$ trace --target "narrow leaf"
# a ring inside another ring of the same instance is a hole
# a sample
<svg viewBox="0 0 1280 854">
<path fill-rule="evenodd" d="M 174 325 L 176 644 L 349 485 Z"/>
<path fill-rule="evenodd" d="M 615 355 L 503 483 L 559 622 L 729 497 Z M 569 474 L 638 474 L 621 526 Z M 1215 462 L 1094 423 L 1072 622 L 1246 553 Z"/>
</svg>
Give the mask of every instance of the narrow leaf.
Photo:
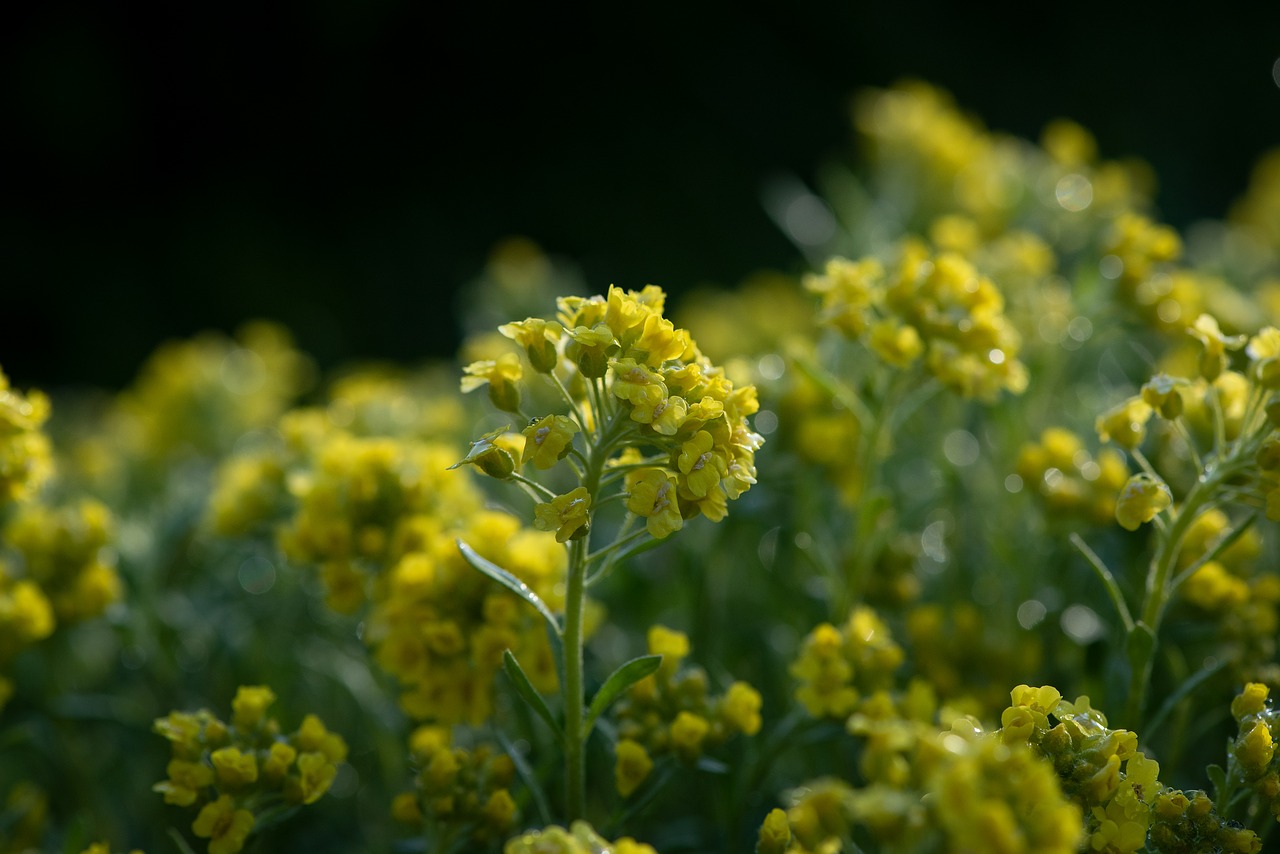
<svg viewBox="0 0 1280 854">
<path fill-rule="evenodd" d="M 627 689 L 643 678 L 655 672 L 661 665 L 662 655 L 648 655 L 633 659 L 625 663 L 612 673 L 598 691 L 590 704 L 584 723 L 581 737 L 584 741 L 589 735 L 598 717 Z"/>
<path fill-rule="evenodd" d="M 558 636 L 560 633 L 560 626 L 555 616 L 546 604 L 521 580 L 509 572 L 481 556 L 461 539 L 457 539 L 456 543 L 463 557 L 470 565 L 515 593 L 539 611 Z"/>
<path fill-rule="evenodd" d="M 1113 575 L 1102 560 L 1077 533 L 1072 533 L 1069 538 L 1071 543 L 1078 549 L 1097 574 L 1122 621 L 1126 633 L 1132 633 L 1134 629 L 1134 621 L 1128 608 L 1121 590 Z"/>
<path fill-rule="evenodd" d="M 541 820 L 541 824 L 545 826 L 552 823 L 552 818 L 545 794 L 535 772 L 522 752 L 499 727 L 495 727 L 494 732 L 500 744 L 511 760 L 519 777 L 531 795 Z"/>
<path fill-rule="evenodd" d="M 1220 766 L 1216 764 L 1212 764 L 1206 767 L 1206 773 L 1214 787 L 1213 798 L 1216 803 L 1222 803 L 1222 799 L 1226 792 L 1227 776 L 1225 770 Z"/>
<path fill-rule="evenodd" d="M 503 652 L 504 670 L 519 695 L 526 703 L 548 726 L 556 736 L 558 741 L 563 742 L 563 734 L 542 697 L 534 687 L 510 650 Z"/>
<path fill-rule="evenodd" d="M 1208 562 L 1215 561 L 1242 536 L 1251 528 L 1257 517 L 1256 512 L 1245 518 L 1226 535 L 1219 540 L 1210 551 L 1203 555 L 1185 570 L 1178 574 L 1171 586 L 1171 593 L 1176 591 L 1192 576 Z"/>
<path fill-rule="evenodd" d="M 1223 669 L 1228 662 L 1224 659 L 1200 670 L 1193 674 L 1181 683 L 1175 691 L 1165 700 L 1146 726 L 1145 734 L 1148 738 L 1175 709 L 1178 704 L 1183 700 L 1202 683 Z"/>
</svg>

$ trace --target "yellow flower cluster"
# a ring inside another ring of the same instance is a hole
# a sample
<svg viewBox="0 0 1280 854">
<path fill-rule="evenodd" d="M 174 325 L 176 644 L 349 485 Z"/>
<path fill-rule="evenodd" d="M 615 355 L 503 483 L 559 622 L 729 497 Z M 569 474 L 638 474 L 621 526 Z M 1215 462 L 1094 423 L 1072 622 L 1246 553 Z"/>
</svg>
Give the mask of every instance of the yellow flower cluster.
<svg viewBox="0 0 1280 854">
<path fill-rule="evenodd" d="M 795 697 L 812 716 L 845 719 L 857 708 L 866 694 L 891 687 L 895 671 L 904 661 L 904 651 L 894 640 L 888 628 L 870 608 L 860 606 L 854 609 L 841 628 L 823 622 L 804 638 L 799 655 L 790 667 L 790 673 L 799 683 Z"/>
<path fill-rule="evenodd" d="M 105 507 L 96 501 L 84 500 L 77 504 L 56 509 L 40 503 L 19 504 L 0 535 L 0 542 L 11 551 L 11 560 L 0 559 L 0 671 L 6 670 L 15 654 L 51 635 L 59 625 L 69 625 L 98 616 L 121 597 L 121 582 L 112 563 L 113 520 Z M 9 700 L 15 687 L 7 677 L 0 674 L 0 709 Z"/>
<path fill-rule="evenodd" d="M 1084 809 L 1089 850 L 1113 854 L 1130 854 L 1147 849 L 1149 838 L 1158 852 L 1207 851 L 1260 852 L 1261 842 L 1254 833 L 1218 817 L 1204 792 L 1181 792 L 1158 782 L 1159 765 L 1137 749 L 1138 736 L 1130 731 L 1109 729 L 1104 715 L 1091 707 L 1087 696 L 1068 703 L 1055 687 L 1019 685 L 1011 693 L 1012 704 L 1002 713 L 999 737 L 1006 745 L 1029 745 L 1052 762 L 1064 792 Z"/>
<path fill-rule="evenodd" d="M 342 737 L 327 730 L 318 716 L 308 714 L 296 731 L 284 736 L 277 721 L 267 715 L 267 708 L 275 701 L 275 694 L 266 686 L 241 686 L 233 700 L 230 724 L 206 710 L 189 713 L 175 711 L 155 721 L 154 730 L 169 740 L 173 757 L 167 768 L 168 778 L 152 787 L 171 805 L 199 808 L 191 829 L 196 835 L 209 840 L 209 854 L 234 854 L 242 849 L 256 822 L 254 810 L 272 802 L 299 805 L 315 803 L 330 787 L 348 752 Z"/>
<path fill-rule="evenodd" d="M 439 726 L 423 726 L 414 730 L 409 739 L 410 753 L 416 770 L 414 790 L 399 794 L 393 802 L 392 813 L 399 820 L 426 830 L 429 842 L 466 838 L 476 846 L 485 846 L 505 838 L 514 827 L 518 810 L 509 790 L 515 774 L 514 764 L 506 754 L 482 744 L 470 750 L 453 746 L 451 728 Z"/>
<path fill-rule="evenodd" d="M 1185 330 L 1204 309 L 1203 285 L 1197 273 L 1176 268 L 1173 264 L 1182 254 L 1182 244 L 1177 232 L 1170 227 L 1153 223 L 1148 217 L 1127 211 L 1117 217 L 1105 241 L 1104 252 L 1114 260 L 1118 273 L 1116 282 L 1120 299 L 1135 309 L 1154 328 L 1175 331 Z"/>
<path fill-rule="evenodd" d="M 4 528 L 3 539 L 19 556 L 20 577 L 39 586 L 41 592 L 48 600 L 59 623 L 72 623 L 96 617 L 121 596 L 121 581 L 113 565 L 109 547 L 114 539 L 114 522 L 108 509 L 101 503 L 87 499 L 70 506 L 55 508 L 40 504 L 22 505 Z"/>
<path fill-rule="evenodd" d="M 1180 572 L 1191 572 L 1179 589 L 1180 596 L 1200 610 L 1216 617 L 1223 637 L 1234 649 L 1231 659 L 1241 668 L 1243 677 L 1252 678 L 1275 657 L 1277 630 L 1280 626 L 1280 578 L 1271 573 L 1257 571 L 1255 560 L 1262 550 L 1261 536 L 1255 528 L 1248 529 L 1223 548 L 1218 548 L 1231 533 L 1231 520 L 1223 510 L 1212 507 L 1195 518 L 1187 529 L 1176 564 Z"/>
<path fill-rule="evenodd" d="M 708 695 L 708 677 L 701 668 L 680 666 L 689 652 L 688 637 L 682 633 L 657 624 L 648 632 L 648 653 L 664 656 L 658 671 L 631 686 L 615 710 L 619 740 L 616 746 L 615 783 L 620 794 L 626 798 L 644 783 L 653 767 L 653 758 L 670 754 L 686 764 L 693 764 L 708 751 L 722 744 L 736 734 L 755 735 L 761 728 L 761 696 L 746 682 L 733 682 L 722 695 Z"/>
<path fill-rule="evenodd" d="M 119 440 L 131 458 L 159 462 L 186 454 L 213 455 L 228 452 L 237 439 L 250 429 L 270 426 L 300 393 L 312 382 L 313 369 L 308 358 L 295 349 L 289 333 L 277 325 L 258 321 L 242 327 L 234 340 L 214 333 L 163 345 L 147 360 L 133 386 L 119 396 L 114 426 L 119 432 Z"/>
<path fill-rule="evenodd" d="M 11 502 L 29 497 L 48 479 L 53 469 L 51 443 L 42 428 L 49 415 L 50 409 L 48 398 L 39 391 L 30 391 L 25 395 L 10 387 L 8 379 L 0 370 L 0 508 Z"/>
<path fill-rule="evenodd" d="M 944 701 L 985 717 L 1003 707 L 1010 675 L 1033 671 L 1039 666 L 1042 653 L 1039 638 L 1032 634 L 1021 635 L 1016 643 L 1002 643 L 988 631 L 988 622 L 980 608 L 969 602 L 952 603 L 927 603 L 912 608 L 906 615 L 905 640 L 909 653 L 908 660 L 916 675 L 928 683 Z"/>
<path fill-rule="evenodd" d="M 1129 478 L 1129 470 L 1123 456 L 1114 449 L 1104 449 L 1095 456 L 1088 451 L 1078 435 L 1064 428 L 1050 428 L 1043 431 L 1038 442 L 1029 442 L 1020 450 L 1016 471 L 1030 490 L 1042 500 L 1051 519 L 1083 519 L 1099 524 L 1113 520 L 1116 510 L 1116 496 Z"/>
<path fill-rule="evenodd" d="M 746 421 L 758 408 L 754 386 L 737 387 L 698 350 L 688 333 L 663 316 L 665 294 L 651 285 L 638 292 L 611 287 L 606 297 L 560 297 L 556 321 L 534 318 L 501 326 L 500 332 L 521 346 L 532 370 L 560 389 L 572 415 L 549 414 L 530 419 L 519 464 L 548 470 L 574 451 L 576 435 L 593 436 L 605 454 L 633 448 L 653 454 L 631 467 L 627 482 L 627 510 L 644 521 L 650 536 L 660 539 L 681 528 L 686 519 L 702 514 L 715 522 L 726 516 L 728 500 L 739 498 L 755 481 L 754 453 L 764 441 Z M 518 414 L 526 395 L 524 369 L 517 356 L 475 362 L 464 369 L 463 392 L 487 385 L 492 402 L 500 409 Z M 586 535 L 599 498 L 587 485 L 538 506 L 537 525 L 563 542 Z M 464 461 L 481 463 L 474 453 Z"/>
<path fill-rule="evenodd" d="M 1280 330 L 1268 326 L 1251 337 L 1225 334 L 1211 315 L 1200 315 L 1188 330 L 1200 343 L 1197 376 L 1185 377 L 1158 373 L 1135 394 L 1098 416 L 1095 426 L 1100 439 L 1118 444 L 1142 460 L 1140 452 L 1153 418 L 1166 427 L 1165 435 L 1179 434 L 1184 450 L 1204 472 L 1196 472 L 1196 477 L 1213 478 L 1216 484 L 1228 476 L 1249 482 L 1248 489 L 1257 492 L 1266 505 L 1269 518 L 1280 521 L 1280 438 L 1270 412 L 1280 412 L 1273 403 L 1274 392 L 1280 388 Z M 1146 470 L 1128 479 L 1116 502 L 1116 517 L 1122 526 L 1132 531 L 1174 506 L 1171 487 L 1147 465 Z M 1242 373 L 1230 369 L 1229 353 L 1243 348 L 1249 362 Z"/>
<path fill-rule="evenodd" d="M 955 717 L 950 727 L 941 729 L 916 717 L 904 718 L 887 694 L 881 694 L 865 714 L 856 714 L 849 722 L 850 731 L 867 739 L 860 766 L 867 783 L 857 789 L 838 779 L 817 780 L 795 791 L 784 817 L 772 812 L 761 829 L 759 851 L 793 854 L 833 854 L 860 827 L 888 851 L 987 851 L 1014 854 L 1077 851 L 1084 838 L 1081 809 L 1064 796 L 1052 766 L 1024 745 L 1009 746 L 994 733 L 984 733 L 971 717 Z M 916 698 L 914 714 L 932 717 Z"/>
<path fill-rule="evenodd" d="M 405 520 L 402 534 L 407 546 L 376 585 L 378 591 L 366 631 L 366 641 L 372 645 L 377 662 L 402 683 L 401 705 L 412 718 L 443 723 L 481 723 L 489 717 L 492 707 L 493 676 L 502 665 L 504 650 L 510 649 L 535 687 L 541 692 L 553 692 L 557 683 L 555 664 L 543 624 L 531 609 L 466 564 L 455 543 L 459 537 L 487 559 L 509 570 L 555 610 L 563 609 L 562 580 L 567 558 L 550 535 L 522 528 L 514 516 L 496 511 L 480 511 L 463 520 L 445 521 L 429 517 Z M 597 614 L 589 610 L 588 632 Z"/>
<path fill-rule="evenodd" d="M 330 608 L 347 615 L 369 606 L 364 636 L 380 665 L 400 681 L 402 707 L 415 719 L 448 723 L 484 721 L 492 710 L 492 676 L 501 665 L 503 649 L 512 648 L 541 690 L 553 690 L 556 676 L 544 626 L 510 594 L 469 567 L 456 547 L 459 538 L 521 578 L 554 609 L 562 606 L 563 590 L 558 587 L 567 559 L 552 536 L 523 528 L 508 514 L 483 509 L 483 497 L 472 480 L 447 471 L 457 452 L 447 446 L 408 438 L 358 435 L 333 425 L 332 411 L 300 410 L 287 414 L 279 424 L 284 448 L 229 459 L 222 468 L 209 513 L 215 529 L 226 535 L 248 534 L 281 517 L 277 540 L 285 556 L 295 564 L 318 567 Z"/>
<path fill-rule="evenodd" d="M 1047 196 L 1045 210 L 1056 210 L 1067 225 L 1080 227 L 1069 219 L 1090 212 L 1104 218 L 1122 210 L 1148 204 L 1151 180 L 1142 164 L 1098 161 L 1095 141 L 1087 130 L 1068 120 L 1055 120 L 1045 128 L 1040 147 L 986 130 L 977 119 L 960 111 L 946 92 L 920 81 L 907 81 L 883 90 L 868 90 L 855 103 L 854 122 L 864 141 L 874 175 L 886 185 L 886 192 L 910 206 L 907 211 L 893 211 L 912 225 L 942 214 L 957 212 L 972 218 L 987 232 L 1001 231 L 1014 219 L 1028 214 L 1027 200 L 1034 195 Z"/>
<path fill-rule="evenodd" d="M 508 841 L 503 850 L 504 854 L 598 854 L 605 851 L 614 854 L 659 854 L 654 848 L 628 837 L 611 842 L 598 835 L 586 821 L 575 821 L 568 830 L 559 826 L 550 826 L 544 829 L 531 831 Z"/>
<path fill-rule="evenodd" d="M 1280 820 L 1280 758 L 1276 754 L 1276 740 L 1280 735 L 1280 720 L 1269 698 L 1269 688 L 1263 683 L 1248 683 L 1232 702 L 1231 711 L 1238 728 L 1238 735 L 1229 748 L 1244 782 L 1259 795 L 1264 805 Z"/>
<path fill-rule="evenodd" d="M 806 287 L 821 297 L 821 319 L 846 336 L 862 342 L 884 362 L 902 370 L 922 359 L 927 371 L 947 387 L 964 396 L 992 402 L 1003 389 L 1018 394 L 1027 386 L 1027 368 L 1018 360 L 1021 338 L 1004 313 L 1004 299 L 999 289 L 964 257 L 954 252 L 931 253 L 921 241 L 907 239 L 900 246 L 895 267 L 888 271 L 871 257 L 855 262 L 840 258 L 829 260 L 823 273 L 806 278 Z"/>
</svg>

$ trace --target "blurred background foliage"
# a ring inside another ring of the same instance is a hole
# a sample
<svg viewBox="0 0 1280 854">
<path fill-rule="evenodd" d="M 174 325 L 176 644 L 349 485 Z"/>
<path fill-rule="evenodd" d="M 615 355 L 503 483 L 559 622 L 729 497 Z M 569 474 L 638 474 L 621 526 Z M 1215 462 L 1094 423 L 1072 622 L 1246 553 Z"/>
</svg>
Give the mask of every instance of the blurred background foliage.
<svg viewBox="0 0 1280 854">
<path fill-rule="evenodd" d="M 481 269 L 491 245 L 509 234 L 527 234 L 553 254 L 574 259 L 591 286 L 660 284 L 676 295 L 703 282 L 732 283 L 761 268 L 798 269 L 798 255 L 765 213 L 761 191 L 781 175 L 809 181 L 824 161 L 851 155 L 848 100 L 859 88 L 913 76 L 938 82 L 991 127 L 1033 139 L 1052 117 L 1069 116 L 1095 132 L 1104 157 L 1142 156 L 1159 174 L 1161 218 L 1177 226 L 1224 214 L 1259 153 L 1280 140 L 1280 91 L 1274 79 L 1277 10 L 1215 8 L 1212 21 L 1151 4 L 1073 3 L 1034 24 L 1028 14 L 910 0 L 888 3 L 653 3 L 615 7 L 368 2 L 165 4 L 56 1 L 11 12 L 0 53 L 0 104 L 11 149 L 0 213 L 6 318 L 0 360 L 20 384 L 123 386 L 158 341 L 261 316 L 283 321 L 323 369 L 357 357 L 416 359 L 455 351 L 454 294 Z"/>
</svg>

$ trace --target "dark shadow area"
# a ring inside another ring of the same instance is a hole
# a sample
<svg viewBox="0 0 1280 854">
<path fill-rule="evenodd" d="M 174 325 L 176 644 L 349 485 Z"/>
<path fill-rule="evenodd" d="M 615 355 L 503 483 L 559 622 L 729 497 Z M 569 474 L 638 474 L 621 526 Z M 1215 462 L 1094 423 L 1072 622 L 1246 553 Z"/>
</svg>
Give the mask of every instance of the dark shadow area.
<svg viewBox="0 0 1280 854">
<path fill-rule="evenodd" d="M 954 3 L 664 3 L 576 9 L 378 0 L 360 4 L 38 4 L 10 26 L 0 62 L 10 177 L 0 201 L 3 313 L 0 363 L 20 386 L 81 382 L 118 387 L 160 340 L 261 316 L 281 320 L 325 366 L 360 356 L 413 360 L 454 350 L 453 295 L 479 271 L 494 241 L 519 233 L 578 263 L 593 286 L 660 284 L 675 294 L 704 281 L 729 284 L 762 267 L 796 269 L 798 255 L 766 217 L 758 199 L 761 184 L 780 172 L 808 179 L 824 159 L 849 153 L 848 99 L 857 89 L 915 75 L 945 87 L 990 127 L 1032 137 L 1052 117 L 1070 116 L 1096 132 L 1104 156 L 1142 155 L 1160 176 L 1162 217 L 1177 225 L 1222 213 L 1244 186 L 1253 158 L 1280 140 L 1280 91 L 1273 78 L 1276 22 L 1224 14 L 1221 24 L 1093 2 L 1070 4 L 1048 28 Z"/>
</svg>

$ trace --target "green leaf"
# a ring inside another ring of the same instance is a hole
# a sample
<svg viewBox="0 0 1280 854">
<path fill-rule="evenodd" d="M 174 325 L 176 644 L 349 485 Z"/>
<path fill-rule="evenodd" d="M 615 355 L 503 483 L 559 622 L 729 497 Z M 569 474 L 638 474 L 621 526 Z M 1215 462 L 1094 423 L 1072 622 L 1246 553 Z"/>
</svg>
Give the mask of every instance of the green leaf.
<svg viewBox="0 0 1280 854">
<path fill-rule="evenodd" d="M 503 657 L 504 670 L 520 696 L 526 703 L 548 726 L 556 736 L 558 741 L 563 742 L 563 732 L 555 720 L 542 697 L 534 687 L 510 650 L 504 650 Z"/>
<path fill-rule="evenodd" d="M 537 609 L 557 635 L 561 632 L 558 620 L 546 604 L 521 580 L 509 572 L 481 556 L 461 539 L 457 539 L 456 543 L 463 557 L 470 565 L 516 594 Z"/>
<path fill-rule="evenodd" d="M 1155 714 L 1146 725 L 1144 735 L 1148 738 L 1189 694 L 1205 681 L 1223 669 L 1228 662 L 1224 659 L 1217 662 L 1196 672 L 1181 683 L 1177 688 L 1162 704 Z"/>
<path fill-rule="evenodd" d="M 1077 548 L 1086 559 L 1099 578 L 1120 617 L 1126 632 L 1132 632 L 1135 624 L 1126 603 L 1122 592 L 1114 576 L 1102 560 L 1077 533 L 1072 533 L 1069 538 L 1071 543 Z"/>
<path fill-rule="evenodd" d="M 1214 788 L 1213 801 L 1220 804 L 1226 790 L 1227 778 L 1225 770 L 1220 766 L 1216 764 L 1211 764 L 1206 767 L 1206 773 Z"/>
<path fill-rule="evenodd" d="M 584 741 L 589 735 L 598 717 L 627 689 L 640 680 L 654 673 L 661 665 L 662 655 L 648 655 L 633 659 L 623 664 L 609 676 L 593 698 L 584 721 L 581 737 Z"/>
<path fill-rule="evenodd" d="M 499 727 L 494 727 L 493 731 L 499 743 L 512 761 L 518 775 L 530 794 L 540 817 L 540 822 L 543 826 L 550 825 L 553 820 L 543 788 L 536 774 L 523 753 Z"/>
</svg>

